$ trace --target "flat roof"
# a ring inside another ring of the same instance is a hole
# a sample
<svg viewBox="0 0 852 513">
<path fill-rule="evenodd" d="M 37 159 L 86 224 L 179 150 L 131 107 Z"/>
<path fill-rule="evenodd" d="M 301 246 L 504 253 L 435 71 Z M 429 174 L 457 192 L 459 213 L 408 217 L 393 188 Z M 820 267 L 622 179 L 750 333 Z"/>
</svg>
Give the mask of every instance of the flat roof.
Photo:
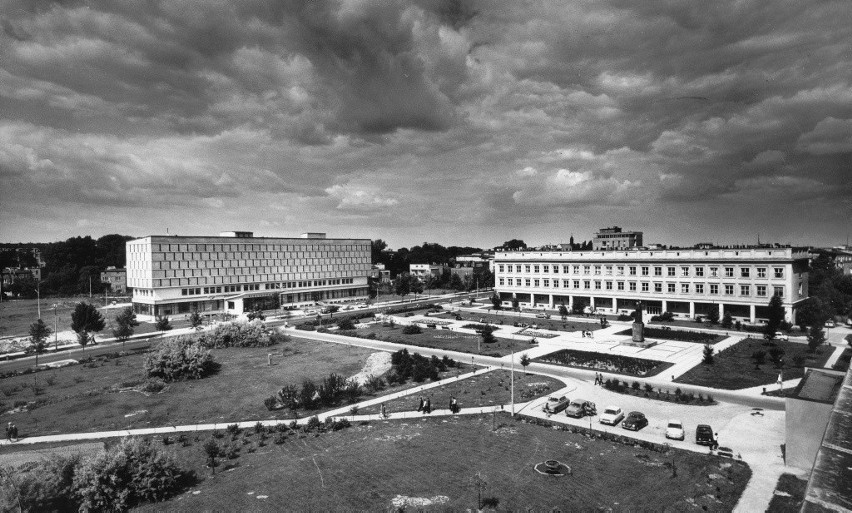
<svg viewBox="0 0 852 513">
<path fill-rule="evenodd" d="M 807 369 L 806 373 L 790 397 L 793 398 L 825 403 L 834 404 L 842 385 L 844 375 L 840 373 L 821 370 L 822 369 Z"/>
<path fill-rule="evenodd" d="M 173 240 L 190 239 L 214 239 L 226 241 L 252 241 L 275 240 L 290 240 L 303 242 L 308 241 L 328 241 L 343 240 L 366 241 L 371 242 L 371 239 L 367 238 L 347 237 L 349 238 L 327 238 L 319 239 L 299 237 L 263 237 L 259 236 L 245 237 L 224 236 L 216 235 L 193 235 L 189 236 L 177 235 L 148 235 L 132 239 L 133 241 L 148 238 L 160 238 Z"/>
</svg>

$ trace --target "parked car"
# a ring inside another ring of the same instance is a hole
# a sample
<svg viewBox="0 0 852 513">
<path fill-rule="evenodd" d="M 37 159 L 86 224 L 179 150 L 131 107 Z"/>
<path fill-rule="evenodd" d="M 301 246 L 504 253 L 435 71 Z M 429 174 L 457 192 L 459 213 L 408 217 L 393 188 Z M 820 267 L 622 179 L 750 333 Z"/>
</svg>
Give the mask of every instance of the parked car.
<svg viewBox="0 0 852 513">
<path fill-rule="evenodd" d="M 571 401 L 565 411 L 566 415 L 575 418 L 581 418 L 585 416 L 592 416 L 596 415 L 596 405 L 591 401 L 577 398 Z"/>
<path fill-rule="evenodd" d="M 634 411 L 629 413 L 625 420 L 622 423 L 622 427 L 625 429 L 637 431 L 648 425 L 648 421 L 645 415 L 640 412 Z"/>
<path fill-rule="evenodd" d="M 544 412 L 551 413 L 557 413 L 566 409 L 569 406 L 570 400 L 565 396 L 558 397 L 554 396 L 550 396 L 542 409 Z"/>
<path fill-rule="evenodd" d="M 665 435 L 667 439 L 681 440 L 685 440 L 685 434 L 682 422 L 679 420 L 674 419 L 670 419 L 667 424 Z"/>
<path fill-rule="evenodd" d="M 827 328 L 832 328 L 836 327 L 836 324 L 834 320 L 829 319 L 829 320 L 826 321 L 824 325 Z"/>
<path fill-rule="evenodd" d="M 549 319 L 551 315 L 545 312 L 541 312 L 536 315 L 537 318 Z"/>
<path fill-rule="evenodd" d="M 606 424 L 614 426 L 618 425 L 625 417 L 623 410 L 617 406 L 607 406 L 604 411 L 600 418 L 599 422 L 602 424 Z"/>
<path fill-rule="evenodd" d="M 773 338 L 774 340 L 789 341 L 789 337 L 786 333 L 779 331 L 774 334 Z"/>
<path fill-rule="evenodd" d="M 710 425 L 703 424 L 699 424 L 696 428 L 696 433 L 695 438 L 696 444 L 701 445 L 706 445 L 712 448 L 716 446 L 716 442 L 714 433 Z"/>
<path fill-rule="evenodd" d="M 733 458 L 734 457 L 732 449 L 727 447 L 718 447 L 716 450 L 716 454 L 723 457 Z"/>
</svg>

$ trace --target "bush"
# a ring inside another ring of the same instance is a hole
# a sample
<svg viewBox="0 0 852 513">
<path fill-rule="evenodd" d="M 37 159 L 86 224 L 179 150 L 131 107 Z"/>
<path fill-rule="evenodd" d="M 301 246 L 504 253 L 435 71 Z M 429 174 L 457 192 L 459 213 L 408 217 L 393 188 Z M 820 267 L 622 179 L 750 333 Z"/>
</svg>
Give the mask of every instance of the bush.
<svg viewBox="0 0 852 513">
<path fill-rule="evenodd" d="M 156 378 L 145 380 L 145 382 L 142 384 L 141 391 L 149 393 L 157 393 L 161 391 L 165 388 L 165 383 L 162 379 Z"/>
<path fill-rule="evenodd" d="M 314 331 L 315 329 L 315 325 L 311 322 L 304 322 L 295 326 L 296 329 L 304 331 Z"/>
<path fill-rule="evenodd" d="M 264 399 L 264 406 L 270 411 L 271 411 L 277 408 L 278 404 L 277 398 L 275 396 L 271 396 Z"/>
<path fill-rule="evenodd" d="M 382 390 L 385 388 L 385 384 L 384 380 L 380 377 L 368 375 L 365 381 L 364 388 L 369 393 L 374 393 Z"/>
<path fill-rule="evenodd" d="M 633 317 L 630 315 L 624 314 L 620 314 L 617 319 L 619 321 L 625 322 L 628 321 L 633 321 Z"/>
<path fill-rule="evenodd" d="M 402 331 L 403 334 L 408 335 L 421 334 L 422 330 L 419 326 L 412 324 L 413 325 L 408 325 L 403 328 Z"/>
<path fill-rule="evenodd" d="M 322 425 L 317 416 L 310 417 L 305 427 L 305 432 L 311 432 L 319 429 Z"/>
<path fill-rule="evenodd" d="M 337 325 L 339 330 L 352 330 L 356 329 L 355 324 L 351 318 L 345 318 L 338 321 Z"/>
<path fill-rule="evenodd" d="M 288 340 L 288 337 L 273 329 L 267 327 L 259 320 L 246 323 L 236 322 L 219 325 L 210 333 L 203 336 L 199 339 L 205 347 L 212 348 L 243 347 L 268 347 Z"/>
<path fill-rule="evenodd" d="M 209 351 L 199 342 L 186 337 L 178 337 L 161 341 L 152 352 L 146 355 L 143 366 L 147 378 L 159 378 L 166 382 L 190 379 L 201 379 L 215 372 L 218 367 Z"/>
<path fill-rule="evenodd" d="M 19 503 L 22 511 L 76 511 L 79 504 L 74 493 L 73 480 L 80 463 L 80 456 L 64 456 L 56 454 L 33 464 L 20 467 L 16 470 L 15 480 L 17 491 L 17 496 L 13 495 L 6 498 L 5 505 L 0 499 L 0 505 L 9 506 L 15 502 Z M 7 511 L 14 511 L 11 507 Z"/>
<path fill-rule="evenodd" d="M 135 438 L 125 438 L 118 445 L 92 459 L 86 460 L 73 477 L 74 486 L 81 501 L 80 511 L 123 511 L 144 502 L 162 501 L 176 494 L 185 483 L 189 475 L 178 466 L 172 456 L 161 453 L 145 439 Z"/>
</svg>

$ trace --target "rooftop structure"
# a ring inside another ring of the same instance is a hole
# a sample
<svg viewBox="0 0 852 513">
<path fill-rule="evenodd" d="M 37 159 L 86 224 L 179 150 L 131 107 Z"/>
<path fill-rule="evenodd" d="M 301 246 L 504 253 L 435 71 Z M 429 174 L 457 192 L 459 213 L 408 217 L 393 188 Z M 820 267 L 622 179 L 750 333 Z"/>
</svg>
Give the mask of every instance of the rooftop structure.
<svg viewBox="0 0 852 513">
<path fill-rule="evenodd" d="M 610 228 L 602 228 L 594 235 L 593 242 L 593 250 L 605 250 L 622 249 L 636 247 L 641 247 L 643 244 L 643 232 L 633 231 L 623 231 L 619 226 L 614 226 Z"/>
</svg>

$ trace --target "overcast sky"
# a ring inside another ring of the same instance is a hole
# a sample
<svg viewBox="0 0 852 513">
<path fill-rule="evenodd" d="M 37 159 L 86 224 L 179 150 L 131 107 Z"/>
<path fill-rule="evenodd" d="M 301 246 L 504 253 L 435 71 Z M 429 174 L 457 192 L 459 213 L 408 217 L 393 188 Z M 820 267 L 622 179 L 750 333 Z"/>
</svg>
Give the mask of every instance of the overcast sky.
<svg viewBox="0 0 852 513">
<path fill-rule="evenodd" d="M 849 1 L 512 1 L 163 1 L 57 2 L 0 0 L 0 242 L 51 241 L 81 235 L 215 234 L 223 230 L 249 230 L 263 236 L 293 236 L 305 231 L 323 231 L 334 237 L 383 238 L 394 248 L 428 242 L 489 247 L 515 237 L 534 244 L 590 239 L 595 229 L 611 225 L 645 231 L 645 241 L 672 244 L 774 242 L 825 245 L 845 243 L 852 226 L 852 14 Z"/>
</svg>

